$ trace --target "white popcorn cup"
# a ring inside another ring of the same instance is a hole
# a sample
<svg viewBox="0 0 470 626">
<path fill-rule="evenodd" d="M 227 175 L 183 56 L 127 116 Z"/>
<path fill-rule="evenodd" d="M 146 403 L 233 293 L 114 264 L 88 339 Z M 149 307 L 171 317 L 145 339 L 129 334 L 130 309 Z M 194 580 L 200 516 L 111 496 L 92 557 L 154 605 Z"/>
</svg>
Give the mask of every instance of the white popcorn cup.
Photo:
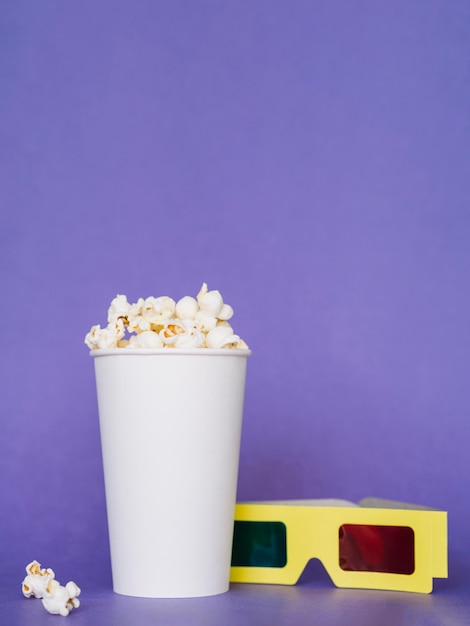
<svg viewBox="0 0 470 626">
<path fill-rule="evenodd" d="M 249 350 L 171 349 L 127 349 L 91 350 L 95 366 L 114 592 L 121 594 L 141 597 L 168 598 L 207 596 L 225 593 L 229 587 L 229 581 L 247 356 L 251 354 Z"/>
</svg>

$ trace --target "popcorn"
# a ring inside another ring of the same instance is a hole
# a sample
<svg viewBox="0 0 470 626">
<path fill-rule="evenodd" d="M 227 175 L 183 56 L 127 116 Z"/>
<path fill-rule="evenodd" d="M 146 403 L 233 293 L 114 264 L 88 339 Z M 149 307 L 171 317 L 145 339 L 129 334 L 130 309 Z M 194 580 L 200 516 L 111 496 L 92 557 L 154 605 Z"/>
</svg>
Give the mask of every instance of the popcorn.
<svg viewBox="0 0 470 626">
<path fill-rule="evenodd" d="M 199 310 L 199 305 L 196 299 L 190 296 L 185 296 L 177 302 L 175 310 L 176 317 L 182 319 L 190 319 L 194 318 Z"/>
<path fill-rule="evenodd" d="M 40 562 L 33 561 L 26 566 L 27 575 L 22 583 L 22 591 L 24 596 L 28 598 L 33 597 L 41 599 L 44 607 L 50 614 L 59 614 L 63 616 L 67 616 L 73 608 L 76 608 L 81 604 L 77 597 L 81 592 L 80 588 L 72 581 L 63 586 L 55 579 L 55 575 L 52 569 L 47 569 L 41 568 Z"/>
<path fill-rule="evenodd" d="M 28 598 L 32 596 L 36 598 L 43 598 L 46 588 L 50 581 L 54 579 L 55 575 L 52 569 L 41 569 L 40 563 L 34 560 L 26 566 L 27 575 L 22 582 L 22 591 L 24 596 Z"/>
<path fill-rule="evenodd" d="M 164 329 L 160 332 L 160 336 L 164 344 L 178 348 L 198 348 L 204 346 L 204 338 L 202 332 L 194 326 L 191 320 L 174 320 L 169 323 L 167 323 Z"/>
<path fill-rule="evenodd" d="M 224 303 L 218 316 L 219 319 L 225 321 L 229 320 L 233 316 L 234 312 L 232 307 L 229 305 Z"/>
<path fill-rule="evenodd" d="M 68 616 L 71 610 L 80 606 L 80 602 L 77 597 L 81 592 L 80 588 L 72 581 L 63 586 L 56 580 L 52 579 L 49 582 L 46 588 L 42 602 L 45 609 L 52 614 L 59 614 L 63 616 Z"/>
<path fill-rule="evenodd" d="M 196 297 L 185 296 L 176 302 L 168 296 L 140 298 L 136 303 L 129 303 L 125 295 L 119 294 L 112 300 L 108 312 L 108 324 L 104 329 L 97 325 L 93 326 L 85 338 L 86 345 L 92 350 L 115 348 L 164 349 L 191 349 L 195 348 L 222 349 L 248 349 L 247 344 L 234 333 L 229 321 L 234 313 L 233 308 L 224 302 L 220 292 L 216 290 L 210 290 L 204 282 Z"/>
<path fill-rule="evenodd" d="M 217 324 L 219 320 L 215 317 L 212 317 L 200 309 L 196 314 L 194 321 L 195 326 L 199 328 L 202 332 L 207 333 L 214 328 Z"/>
<path fill-rule="evenodd" d="M 234 334 L 231 325 L 221 325 L 216 327 L 209 331 L 206 337 L 206 343 L 207 347 L 215 349 L 235 346 L 240 342 L 240 337 Z"/>
<path fill-rule="evenodd" d="M 127 328 L 129 332 L 139 333 L 151 330 L 151 324 L 148 320 L 143 317 L 139 314 L 133 314 L 129 315 Z"/>
<path fill-rule="evenodd" d="M 157 326 L 163 324 L 168 320 L 174 317 L 176 304 L 174 300 L 166 296 L 156 298 L 152 297 L 146 298 L 142 306 L 142 315 L 146 320 L 150 322 L 152 326 Z"/>
<path fill-rule="evenodd" d="M 127 344 L 127 346 L 134 348 L 144 348 L 157 349 L 162 348 L 164 344 L 160 335 L 155 332 L 151 330 L 147 330 L 135 335 L 131 336 Z"/>
<path fill-rule="evenodd" d="M 197 300 L 201 311 L 211 317 L 217 318 L 221 311 L 223 306 L 223 300 L 221 295 L 219 291 L 215 290 L 209 291 L 206 283 L 204 283 L 200 291 L 197 296 Z"/>
<path fill-rule="evenodd" d="M 124 326 L 122 322 L 110 323 L 106 328 L 102 329 L 98 324 L 92 327 L 86 338 L 87 345 L 92 349 L 104 348 L 113 348 L 118 347 L 119 340 L 123 338 L 125 334 Z"/>
<path fill-rule="evenodd" d="M 129 304 L 125 295 L 118 295 L 112 301 L 108 311 L 108 324 L 115 323 L 119 319 L 126 320 L 130 312 L 131 305 Z"/>
</svg>

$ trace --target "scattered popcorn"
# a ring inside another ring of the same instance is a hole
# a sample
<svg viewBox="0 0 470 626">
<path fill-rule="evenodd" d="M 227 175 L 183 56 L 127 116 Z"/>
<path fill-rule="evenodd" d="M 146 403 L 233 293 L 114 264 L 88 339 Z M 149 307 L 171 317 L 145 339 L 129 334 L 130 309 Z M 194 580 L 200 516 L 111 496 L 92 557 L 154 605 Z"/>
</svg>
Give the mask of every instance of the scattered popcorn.
<svg viewBox="0 0 470 626">
<path fill-rule="evenodd" d="M 81 604 L 77 597 L 81 592 L 80 588 L 72 581 L 63 586 L 55 579 L 54 570 L 41 568 L 40 563 L 34 560 L 26 566 L 27 575 L 23 581 L 22 586 L 22 591 L 26 598 L 33 597 L 42 599 L 42 604 L 47 611 L 52 614 L 59 614 L 63 616 L 67 616 L 73 608 L 77 608 Z"/>
<path fill-rule="evenodd" d="M 68 616 L 71 610 L 80 606 L 80 601 L 78 600 L 81 590 L 74 582 L 70 581 L 63 587 L 57 580 L 51 579 L 46 588 L 42 602 L 45 609 L 52 614 L 59 614 L 63 616 Z"/>
<path fill-rule="evenodd" d="M 104 329 L 97 325 L 93 326 L 85 338 L 86 345 L 92 350 L 115 348 L 168 349 L 190 349 L 194 348 L 225 349 L 248 349 L 247 344 L 235 334 L 228 321 L 234 314 L 233 308 L 224 302 L 220 292 L 216 290 L 210 290 L 204 282 L 196 297 L 185 296 L 176 302 L 168 296 L 140 298 L 136 303 L 129 303 L 125 295 L 118 295 L 112 300 L 108 312 L 108 324 Z"/>
<path fill-rule="evenodd" d="M 26 566 L 27 575 L 22 582 L 22 591 L 24 596 L 28 598 L 32 596 L 36 598 L 43 598 L 46 588 L 51 580 L 55 579 L 55 575 L 52 569 L 41 569 L 40 563 L 34 560 Z"/>
</svg>

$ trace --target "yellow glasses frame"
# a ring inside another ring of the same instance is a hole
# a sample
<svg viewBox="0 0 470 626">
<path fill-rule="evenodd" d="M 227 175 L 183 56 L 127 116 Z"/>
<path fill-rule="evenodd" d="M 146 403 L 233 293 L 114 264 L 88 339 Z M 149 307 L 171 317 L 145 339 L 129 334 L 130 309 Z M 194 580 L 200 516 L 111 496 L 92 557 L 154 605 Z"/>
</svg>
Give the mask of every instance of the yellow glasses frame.
<svg viewBox="0 0 470 626">
<path fill-rule="evenodd" d="M 237 583 L 255 583 L 293 585 L 297 582 L 310 559 L 316 558 L 321 561 L 332 581 L 337 587 L 392 590 L 425 593 L 431 593 L 433 585 L 433 578 L 446 578 L 448 574 L 447 553 L 447 512 L 372 498 L 361 500 L 359 505 L 340 500 L 306 500 L 275 502 L 243 503 L 236 504 L 235 521 L 264 522 L 282 522 L 286 529 L 286 541 L 287 561 L 284 567 L 232 566 L 230 580 Z M 391 526 L 411 528 L 414 534 L 414 571 L 410 574 L 369 571 L 348 571 L 340 568 L 339 539 L 340 528 L 348 523 L 370 526 Z"/>
</svg>

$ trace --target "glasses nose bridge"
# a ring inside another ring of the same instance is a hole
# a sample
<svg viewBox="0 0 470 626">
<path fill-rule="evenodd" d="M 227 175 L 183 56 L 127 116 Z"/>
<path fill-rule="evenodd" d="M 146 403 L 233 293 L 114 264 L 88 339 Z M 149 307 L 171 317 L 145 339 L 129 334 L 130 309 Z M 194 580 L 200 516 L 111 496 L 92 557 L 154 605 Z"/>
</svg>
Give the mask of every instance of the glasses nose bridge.
<svg viewBox="0 0 470 626">
<path fill-rule="evenodd" d="M 322 564 L 331 579 L 335 577 L 335 559 L 339 559 L 338 541 L 339 525 L 328 516 L 328 512 L 319 507 L 303 507 L 295 512 L 295 519 L 292 520 L 290 537 L 288 537 L 288 554 L 290 547 L 291 554 L 295 555 L 295 565 L 299 578 L 310 559 L 318 559 Z"/>
</svg>

